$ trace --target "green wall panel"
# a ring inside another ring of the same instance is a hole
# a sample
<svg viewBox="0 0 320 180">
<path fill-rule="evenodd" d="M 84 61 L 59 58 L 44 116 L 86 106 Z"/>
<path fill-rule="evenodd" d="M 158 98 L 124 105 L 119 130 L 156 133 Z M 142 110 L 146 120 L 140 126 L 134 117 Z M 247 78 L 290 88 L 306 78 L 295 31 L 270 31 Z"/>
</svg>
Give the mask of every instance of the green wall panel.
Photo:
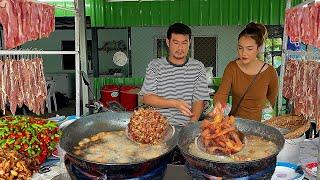
<svg viewBox="0 0 320 180">
<path fill-rule="evenodd" d="M 174 0 L 176 1 L 144 2 L 120 2 L 114 3 L 107 2 L 105 3 L 106 13 L 104 17 L 106 19 L 105 23 L 94 25 L 101 26 L 166 26 L 174 22 L 183 22 L 190 25 L 201 25 L 205 26 L 210 25 L 244 25 L 251 21 L 260 22 L 266 24 L 283 24 L 284 18 L 284 13 L 286 1 L 284 0 Z M 293 4 L 301 3 L 301 0 L 295 0 Z M 124 11 L 128 13 L 123 13 Z"/>
<path fill-rule="evenodd" d="M 283 24 L 284 20 L 284 13 L 286 4 L 286 0 L 185 0 L 163 1 L 129 2 L 107 2 L 104 0 L 86 0 L 86 14 L 91 17 L 91 25 L 95 27 L 115 27 L 138 26 L 166 26 L 175 22 L 182 22 L 190 25 L 199 26 L 222 25 L 244 25 L 252 21 L 258 22 L 271 25 Z M 56 17 L 73 16 L 73 13 L 65 10 L 56 9 Z M 51 3 L 57 5 L 72 8 L 74 3 L 66 2 L 61 2 L 59 3 Z M 304 0 L 292 0 L 292 5 L 296 5 Z"/>
</svg>

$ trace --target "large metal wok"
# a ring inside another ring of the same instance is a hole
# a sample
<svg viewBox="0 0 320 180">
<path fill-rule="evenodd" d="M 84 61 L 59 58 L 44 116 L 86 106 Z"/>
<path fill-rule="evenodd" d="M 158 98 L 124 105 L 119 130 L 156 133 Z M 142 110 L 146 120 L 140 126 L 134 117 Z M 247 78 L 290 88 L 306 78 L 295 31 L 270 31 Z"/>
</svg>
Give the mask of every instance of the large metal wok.
<svg viewBox="0 0 320 180">
<path fill-rule="evenodd" d="M 236 119 L 236 126 L 239 130 L 245 134 L 249 134 L 261 136 L 268 140 L 275 143 L 277 147 L 277 151 L 270 156 L 265 158 L 251 161 L 239 162 L 227 162 L 213 161 L 201 158 L 189 153 L 189 149 L 188 147 L 190 143 L 194 142 L 195 138 L 200 132 L 200 126 L 201 122 L 194 123 L 187 126 L 182 129 L 180 133 L 178 142 L 178 146 L 190 167 L 194 168 L 203 173 L 208 175 L 212 175 L 218 177 L 232 178 L 243 177 L 252 177 L 252 175 L 262 175 L 259 177 L 271 178 L 276 166 L 276 157 L 283 147 L 285 141 L 283 135 L 275 128 L 252 120 Z"/>
<path fill-rule="evenodd" d="M 106 164 L 88 161 L 74 154 L 74 148 L 81 139 L 90 137 L 100 132 L 107 131 L 111 131 L 124 130 L 128 123 L 131 115 L 130 113 L 118 112 L 106 112 L 83 117 L 66 127 L 63 131 L 60 141 L 60 147 L 66 151 L 65 163 L 69 173 L 73 179 L 93 179 L 97 178 L 120 179 L 125 179 L 139 177 L 146 174 L 160 166 L 165 166 L 171 156 L 170 155 L 177 143 L 178 136 L 176 132 L 171 139 L 166 142 L 169 148 L 166 153 L 158 157 L 143 162 L 122 164 L 106 163 Z"/>
</svg>

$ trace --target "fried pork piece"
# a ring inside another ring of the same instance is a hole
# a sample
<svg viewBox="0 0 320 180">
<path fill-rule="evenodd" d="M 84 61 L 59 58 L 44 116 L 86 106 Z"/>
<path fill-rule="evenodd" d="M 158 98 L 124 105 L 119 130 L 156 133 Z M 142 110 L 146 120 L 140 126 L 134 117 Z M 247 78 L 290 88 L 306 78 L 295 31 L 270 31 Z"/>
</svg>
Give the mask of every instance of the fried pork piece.
<svg viewBox="0 0 320 180">
<path fill-rule="evenodd" d="M 244 144 L 241 140 L 239 131 L 236 129 L 235 124 L 235 120 L 233 116 L 228 117 L 228 116 L 223 117 L 222 112 L 221 114 L 217 114 L 212 120 L 204 120 L 201 126 L 200 139 L 206 151 L 210 153 L 210 154 L 221 153 L 229 155 L 239 152 L 244 146 Z"/>
<path fill-rule="evenodd" d="M 164 136 L 169 125 L 169 124 L 166 118 L 160 114 L 161 113 L 151 108 L 147 109 L 144 109 L 142 108 L 135 111 L 130 119 L 130 121 L 128 125 L 128 132 L 132 139 L 137 142 L 144 144 L 157 144 L 163 141 L 164 140 Z"/>
<path fill-rule="evenodd" d="M 32 161 L 27 159 L 13 150 L 6 150 L 0 149 L 0 180 L 5 179 L 3 180 L 19 179 L 24 180 L 31 179 L 31 177 L 37 166 L 35 166 L 35 162 Z"/>
</svg>

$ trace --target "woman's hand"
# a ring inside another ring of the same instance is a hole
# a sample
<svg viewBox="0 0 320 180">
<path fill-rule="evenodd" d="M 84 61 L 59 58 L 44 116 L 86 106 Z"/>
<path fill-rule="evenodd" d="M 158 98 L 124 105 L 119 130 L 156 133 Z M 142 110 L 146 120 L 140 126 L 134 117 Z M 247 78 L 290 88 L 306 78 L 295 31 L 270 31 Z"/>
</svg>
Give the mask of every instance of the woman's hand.
<svg viewBox="0 0 320 180">
<path fill-rule="evenodd" d="M 208 115 L 212 117 L 213 117 L 217 114 L 223 114 L 224 110 L 226 106 L 226 105 L 225 103 L 221 104 L 220 102 L 216 102 L 212 112 L 211 111 Z"/>
<path fill-rule="evenodd" d="M 193 113 L 191 111 L 191 106 L 189 104 L 182 100 L 174 100 L 175 102 L 175 107 L 181 112 L 185 115 L 189 117 L 193 116 Z"/>
</svg>

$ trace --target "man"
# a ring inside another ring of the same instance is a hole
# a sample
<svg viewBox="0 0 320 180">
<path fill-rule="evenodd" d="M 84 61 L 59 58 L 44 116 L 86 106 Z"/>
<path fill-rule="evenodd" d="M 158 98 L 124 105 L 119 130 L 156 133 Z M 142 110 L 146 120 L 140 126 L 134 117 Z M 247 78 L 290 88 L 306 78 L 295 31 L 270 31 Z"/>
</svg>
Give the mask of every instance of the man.
<svg viewBox="0 0 320 180">
<path fill-rule="evenodd" d="M 143 102 L 148 105 L 155 107 L 165 116 L 166 116 L 172 125 L 184 126 L 191 121 L 198 121 L 199 118 L 203 110 L 204 104 L 204 100 L 209 100 L 209 92 L 206 79 L 206 74 L 204 66 L 201 62 L 192 58 L 187 58 L 190 45 L 191 33 L 191 29 L 187 26 L 181 23 L 175 23 L 168 28 L 166 42 L 169 49 L 169 56 L 152 60 L 147 67 L 145 79 L 140 94 L 143 98 Z"/>
</svg>

